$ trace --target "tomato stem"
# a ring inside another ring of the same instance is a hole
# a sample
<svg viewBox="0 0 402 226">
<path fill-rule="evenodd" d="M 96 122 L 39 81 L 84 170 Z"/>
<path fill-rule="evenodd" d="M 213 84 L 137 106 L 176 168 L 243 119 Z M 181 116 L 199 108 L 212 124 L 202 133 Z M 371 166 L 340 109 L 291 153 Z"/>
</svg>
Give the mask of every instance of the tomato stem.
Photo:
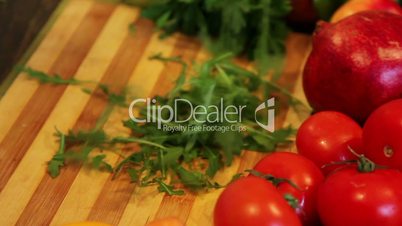
<svg viewBox="0 0 402 226">
<path fill-rule="evenodd" d="M 349 151 L 359 159 L 357 161 L 358 171 L 363 173 L 372 172 L 376 169 L 376 164 L 372 161 L 366 157 L 362 154 L 359 154 L 354 151 L 349 145 L 348 147 Z"/>
<path fill-rule="evenodd" d="M 349 160 L 337 162 L 333 162 L 328 164 L 323 165 L 321 168 L 324 168 L 335 165 L 346 165 L 357 164 L 358 171 L 363 173 L 372 172 L 377 168 L 381 167 L 383 167 L 376 164 L 371 160 L 362 154 L 359 154 L 355 151 L 349 146 L 347 147 L 352 154 L 357 157 L 357 160 Z"/>
<path fill-rule="evenodd" d="M 354 160 L 347 160 L 343 161 L 338 161 L 329 163 L 322 166 L 320 167 L 323 169 L 331 166 L 338 165 L 347 165 L 354 164 L 358 161 Z"/>
<path fill-rule="evenodd" d="M 283 183 L 287 183 L 289 184 L 296 189 L 300 191 L 302 190 L 295 184 L 295 183 L 290 180 L 289 179 L 276 177 L 270 174 L 264 174 L 258 171 L 254 170 L 246 170 L 246 172 L 248 172 L 253 175 L 269 181 L 270 182 L 276 187 L 280 184 Z"/>
<path fill-rule="evenodd" d="M 296 210 L 297 209 L 300 207 L 299 202 L 299 200 L 292 195 L 290 194 L 286 194 L 285 193 L 284 198 L 291 207 Z"/>
</svg>

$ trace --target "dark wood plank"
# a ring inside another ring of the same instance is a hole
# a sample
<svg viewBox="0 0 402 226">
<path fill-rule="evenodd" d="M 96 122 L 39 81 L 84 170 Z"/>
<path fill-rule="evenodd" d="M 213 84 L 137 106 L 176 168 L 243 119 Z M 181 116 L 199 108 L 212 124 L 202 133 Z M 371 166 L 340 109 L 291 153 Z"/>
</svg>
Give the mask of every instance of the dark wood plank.
<svg viewBox="0 0 402 226">
<path fill-rule="evenodd" d="M 18 61 L 21 57 L 45 24 L 50 16 L 61 0 L 1 0 L 0 3 L 0 84 L 6 77 L 12 68 Z"/>
</svg>

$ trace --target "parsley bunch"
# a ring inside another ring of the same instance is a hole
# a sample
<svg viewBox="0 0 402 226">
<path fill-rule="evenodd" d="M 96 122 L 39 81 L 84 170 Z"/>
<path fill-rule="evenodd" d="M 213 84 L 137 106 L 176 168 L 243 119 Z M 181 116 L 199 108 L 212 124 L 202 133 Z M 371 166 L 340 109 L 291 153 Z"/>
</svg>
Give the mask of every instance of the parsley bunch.
<svg viewBox="0 0 402 226">
<path fill-rule="evenodd" d="M 156 26 L 163 31 L 162 36 L 166 36 L 176 32 L 181 32 L 187 35 L 198 36 L 208 45 L 213 53 L 232 52 L 237 55 L 242 54 L 257 62 L 258 69 L 264 73 L 271 68 L 278 70 L 282 68 L 282 59 L 285 51 L 284 40 L 288 32 L 288 28 L 284 18 L 291 10 L 291 5 L 289 0 L 185 0 L 151 0 L 149 5 L 143 9 L 142 16 L 155 21 Z"/>
</svg>

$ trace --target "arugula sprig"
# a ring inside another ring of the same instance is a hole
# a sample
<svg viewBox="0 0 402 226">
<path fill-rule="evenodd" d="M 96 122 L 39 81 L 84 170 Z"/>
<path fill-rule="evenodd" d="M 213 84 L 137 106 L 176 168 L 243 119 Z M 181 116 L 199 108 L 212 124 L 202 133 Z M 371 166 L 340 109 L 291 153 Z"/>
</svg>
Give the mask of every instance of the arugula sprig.
<svg viewBox="0 0 402 226">
<path fill-rule="evenodd" d="M 101 150 L 111 147 L 110 146 L 107 135 L 101 130 L 82 131 L 74 132 L 70 130 L 67 134 L 63 134 L 63 133 L 56 129 L 55 137 L 58 137 L 60 145 L 59 149 L 53 157 L 48 163 L 48 171 L 51 177 L 57 177 L 60 173 L 60 168 L 70 161 L 73 161 L 87 163 L 92 167 L 96 169 L 110 171 L 108 172 L 113 172 L 113 167 L 109 163 L 105 161 L 106 155 L 104 154 L 99 154 L 93 157 L 90 157 L 90 153 L 96 149 Z"/>
<path fill-rule="evenodd" d="M 79 84 L 87 83 L 87 81 L 79 81 L 74 78 L 70 78 L 66 79 L 61 77 L 59 74 L 55 74 L 51 76 L 46 73 L 41 71 L 35 70 L 29 67 L 20 67 L 17 69 L 19 73 L 20 72 L 27 74 L 30 78 L 38 80 L 39 82 L 43 84 L 64 85 L 81 85 Z"/>
<path fill-rule="evenodd" d="M 132 131 L 131 137 L 115 139 L 121 143 L 135 143 L 139 145 L 139 150 L 120 162 L 115 172 L 120 173 L 127 170 L 133 180 L 143 185 L 156 184 L 156 179 L 164 181 L 170 175 L 174 180 L 191 190 L 195 190 L 222 187 L 216 183 L 212 179 L 218 171 L 231 164 L 234 157 L 239 156 L 244 149 L 265 152 L 273 151 L 278 144 L 290 144 L 290 137 L 296 132 L 291 127 L 280 129 L 273 133 L 269 133 L 261 129 L 255 121 L 254 110 L 264 99 L 255 94 L 264 90 L 267 83 L 278 89 L 269 89 L 273 92 L 282 92 L 281 88 L 274 83 L 266 81 L 257 74 L 243 69 L 229 62 L 232 54 L 226 54 L 208 61 L 200 65 L 194 65 L 194 72 L 189 72 L 187 66 L 178 57 L 168 58 L 157 54 L 150 59 L 166 62 L 174 62 L 184 65 L 175 87 L 167 95 L 155 97 L 160 105 L 168 105 L 173 107 L 174 101 L 180 98 L 186 99 L 195 105 L 218 105 L 221 99 L 225 100 L 225 107 L 229 105 L 247 105 L 248 109 L 244 114 L 241 122 L 237 125 L 247 127 L 246 132 L 230 131 L 192 131 L 188 130 L 180 131 L 165 131 L 158 128 L 156 123 L 136 123 L 130 119 L 123 121 L 123 125 Z M 229 126 L 227 122 L 200 123 L 193 119 L 181 124 L 185 127 L 196 126 Z M 178 119 L 185 118 L 188 113 L 188 107 L 179 105 Z M 146 117 L 147 107 L 139 107 L 140 116 Z M 166 186 L 159 185 L 161 190 L 165 190 Z"/>
<path fill-rule="evenodd" d="M 274 82 L 266 80 L 258 74 L 244 69 L 230 62 L 232 54 L 225 54 L 209 60 L 199 65 L 195 65 L 191 68 L 178 57 L 164 57 L 159 54 L 151 57 L 152 60 L 180 63 L 183 67 L 174 87 L 167 95 L 154 97 L 158 104 L 173 106 L 178 98 L 186 99 L 194 105 L 218 105 L 224 100 L 224 107 L 231 105 L 240 106 L 246 105 L 240 121 L 234 124 L 226 121 L 208 122 L 199 122 L 192 119 L 181 124 L 185 127 L 198 126 L 238 126 L 244 127 L 246 131 L 216 131 L 200 130 L 168 131 L 160 129 L 156 122 L 138 123 L 130 119 L 123 120 L 123 126 L 129 129 L 132 133 L 113 137 L 104 132 L 102 128 L 109 114 L 105 114 L 99 119 L 96 128 L 86 131 L 70 131 L 66 134 L 57 131 L 55 135 L 59 138 L 60 148 L 49 162 L 48 168 L 49 174 L 53 177 L 59 176 L 60 168 L 74 161 L 78 161 L 96 169 L 102 169 L 113 172 L 115 178 L 123 173 L 127 173 L 132 181 L 142 186 L 156 185 L 159 191 L 172 195 L 182 195 L 186 189 L 192 191 L 219 188 L 225 185 L 217 184 L 213 179 L 217 172 L 230 165 L 235 157 L 240 155 L 243 149 L 264 152 L 274 151 L 278 145 L 288 145 L 295 130 L 290 127 L 278 129 L 273 133 L 267 132 L 259 127 L 255 120 L 255 114 L 254 109 L 267 98 L 278 93 L 283 94 L 290 105 L 303 104 Z M 177 115 L 179 119 L 186 117 L 189 111 L 188 105 L 179 105 Z M 118 163 L 113 167 L 106 161 L 108 154 L 116 154 L 120 156 Z M 147 105 L 137 107 L 140 117 L 146 117 Z M 104 94 L 112 94 L 106 85 L 98 85 Z M 125 96 L 118 99 L 119 106 L 128 106 L 124 101 L 130 98 Z M 42 73 L 38 79 L 42 77 L 47 81 L 52 81 L 53 77 Z M 81 81 L 74 80 L 73 85 L 81 84 Z M 93 155 L 93 150 L 99 150 L 100 154 Z M 57 84 L 66 84 L 69 80 L 62 82 L 58 80 Z M 258 115 L 260 121 L 264 119 L 264 114 Z M 169 125 L 174 126 L 179 124 L 172 121 Z"/>
<path fill-rule="evenodd" d="M 83 80 L 79 80 L 74 78 L 63 78 L 58 74 L 50 75 L 44 72 L 33 69 L 29 67 L 21 67 L 17 68 L 18 72 L 25 73 L 29 78 L 38 80 L 42 84 L 59 85 L 63 85 L 80 86 L 83 92 L 90 94 L 94 94 L 103 97 L 105 97 L 111 104 L 123 107 L 127 107 L 126 100 L 126 90 L 124 90 L 120 93 L 116 93 L 111 91 L 108 85 L 106 84 L 99 83 L 95 81 Z M 97 85 L 99 89 L 93 89 L 88 87 L 92 84 L 93 85 Z"/>
<path fill-rule="evenodd" d="M 48 163 L 48 171 L 51 177 L 55 178 L 56 177 L 60 174 L 60 169 L 63 165 L 64 166 L 65 157 L 64 155 L 66 147 L 65 146 L 65 135 L 56 129 L 56 136 L 60 137 L 59 138 L 59 148 L 55 155 L 52 158 Z"/>
</svg>

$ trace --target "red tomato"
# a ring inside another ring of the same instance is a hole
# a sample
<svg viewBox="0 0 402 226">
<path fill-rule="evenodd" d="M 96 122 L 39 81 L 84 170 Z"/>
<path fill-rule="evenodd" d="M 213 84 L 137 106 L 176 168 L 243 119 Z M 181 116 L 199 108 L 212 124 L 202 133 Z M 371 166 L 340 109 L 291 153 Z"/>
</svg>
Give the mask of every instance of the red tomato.
<svg viewBox="0 0 402 226">
<path fill-rule="evenodd" d="M 318 214 L 316 208 L 316 199 L 318 186 L 323 182 L 324 178 L 319 168 L 310 160 L 296 153 L 284 152 L 277 152 L 268 155 L 259 162 L 253 169 L 264 174 L 268 174 L 278 178 L 286 179 L 291 181 L 300 189 L 297 189 L 288 183 L 280 183 L 277 187 L 278 191 L 283 195 L 290 194 L 299 201 L 299 207 L 295 210 L 304 225 L 316 225 L 319 221 Z"/>
<path fill-rule="evenodd" d="M 214 212 L 214 225 L 217 226 L 258 226 L 302 226 L 297 216 L 292 208 L 287 203 L 271 183 L 261 178 L 255 177 L 246 177 L 237 180 L 230 184 L 221 194 L 216 204 Z"/>
<path fill-rule="evenodd" d="M 356 158 L 347 147 L 349 146 L 357 152 L 360 152 L 362 144 L 362 129 L 353 119 L 341 113 L 332 111 L 323 111 L 313 115 L 304 122 L 299 129 L 297 134 L 296 141 L 297 148 L 299 153 L 313 161 L 320 168 L 329 163 L 343 161 L 352 159 L 356 159 Z M 334 169 L 334 167 L 326 167 L 322 170 L 326 175 Z"/>
<path fill-rule="evenodd" d="M 363 130 L 363 139 L 365 155 L 377 164 L 384 165 L 402 170 L 402 99 L 398 99 L 383 105 L 376 110 L 370 115 L 365 124 Z"/>
<path fill-rule="evenodd" d="M 373 172 L 365 173 L 361 173 L 354 169 L 340 170 L 328 177 L 324 183 L 320 186 L 318 194 L 318 211 L 322 221 L 325 226 L 402 226 L 402 175 L 399 171 L 393 170 L 377 170 Z"/>
</svg>

